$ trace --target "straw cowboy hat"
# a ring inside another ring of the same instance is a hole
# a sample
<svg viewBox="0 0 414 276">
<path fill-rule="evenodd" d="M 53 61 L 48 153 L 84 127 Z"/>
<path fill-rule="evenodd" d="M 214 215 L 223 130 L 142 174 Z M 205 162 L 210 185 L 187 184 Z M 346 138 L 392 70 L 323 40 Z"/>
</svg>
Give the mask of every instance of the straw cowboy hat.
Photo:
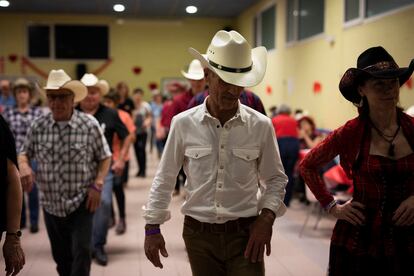
<svg viewBox="0 0 414 276">
<path fill-rule="evenodd" d="M 86 86 L 89 87 L 97 87 L 100 89 L 101 93 L 102 96 L 108 93 L 110 89 L 108 82 L 105 80 L 98 80 L 98 79 L 95 75 L 90 73 L 86 73 L 81 79 L 80 81 Z"/>
<path fill-rule="evenodd" d="M 381 78 L 385 79 L 398 78 L 401 87 L 410 77 L 414 69 L 414 58 L 408 67 L 400 68 L 396 63 L 391 55 L 381 46 L 376 47 L 373 47 L 366 50 L 358 57 L 357 64 L 357 68 L 349 68 L 343 76 L 339 84 L 340 91 L 345 98 L 350 101 L 357 104 L 361 102 L 361 98 L 357 88 L 364 81 L 370 78 Z"/>
<path fill-rule="evenodd" d="M 203 66 L 213 71 L 224 81 L 228 83 L 242 87 L 251 87 L 259 84 L 262 80 L 266 71 L 267 59 L 267 53 L 266 48 L 262 46 L 252 49 L 249 44 L 242 35 L 235 31 L 228 32 L 223 30 L 216 33 L 211 42 L 205 55 L 203 55 L 193 48 L 189 48 L 189 52 L 200 61 Z"/>
<path fill-rule="evenodd" d="M 31 92 L 33 91 L 33 87 L 29 81 L 27 79 L 23 78 L 19 78 L 15 80 L 12 85 L 13 92 L 14 92 L 19 88 L 26 88 Z"/>
<path fill-rule="evenodd" d="M 57 70 L 51 70 L 48 77 L 46 87 L 45 85 L 44 90 L 52 90 L 67 89 L 73 92 L 75 97 L 74 98 L 74 102 L 78 102 L 82 100 L 86 97 L 87 93 L 87 89 L 83 83 L 77 80 L 73 80 L 66 74 L 64 70 L 61 69 Z"/>
<path fill-rule="evenodd" d="M 204 77 L 204 71 L 202 66 L 199 60 L 198 59 L 194 59 L 190 64 L 188 70 L 188 72 L 181 70 L 182 75 L 186 78 L 192 80 L 202 80 Z"/>
</svg>

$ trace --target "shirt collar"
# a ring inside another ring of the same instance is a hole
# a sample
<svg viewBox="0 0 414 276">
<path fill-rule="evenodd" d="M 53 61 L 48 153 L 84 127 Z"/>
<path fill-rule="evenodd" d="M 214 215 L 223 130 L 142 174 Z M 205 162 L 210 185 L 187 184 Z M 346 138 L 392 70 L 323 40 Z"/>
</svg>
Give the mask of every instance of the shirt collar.
<svg viewBox="0 0 414 276">
<path fill-rule="evenodd" d="M 79 111 L 75 109 L 73 109 L 73 112 L 71 117 L 69 121 L 68 122 L 68 126 L 70 126 L 72 128 L 76 128 L 77 124 L 79 120 L 78 121 L 79 115 Z M 51 123 L 50 126 L 50 128 L 53 128 L 56 124 L 56 126 L 58 125 L 56 121 L 53 118 L 53 114 L 51 113 L 49 114 Z"/>
<path fill-rule="evenodd" d="M 237 120 L 244 124 L 246 123 L 249 116 L 250 116 L 246 110 L 246 107 L 241 104 L 239 99 L 238 102 L 238 107 L 236 113 L 230 120 Z M 196 115 L 199 121 L 202 122 L 206 120 L 208 118 L 214 118 L 209 112 L 206 104 L 207 100 L 210 96 L 208 95 L 205 99 L 203 103 L 201 108 L 199 110 Z"/>
</svg>

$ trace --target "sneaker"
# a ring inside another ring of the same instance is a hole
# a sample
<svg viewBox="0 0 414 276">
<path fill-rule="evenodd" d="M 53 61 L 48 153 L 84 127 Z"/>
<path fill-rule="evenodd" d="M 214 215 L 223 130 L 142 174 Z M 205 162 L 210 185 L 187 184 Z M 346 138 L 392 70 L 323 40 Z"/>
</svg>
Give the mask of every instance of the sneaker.
<svg viewBox="0 0 414 276">
<path fill-rule="evenodd" d="M 125 219 L 120 218 L 119 223 L 118 223 L 116 228 L 115 231 L 117 235 L 121 235 L 125 233 L 126 231 L 126 224 Z"/>
<path fill-rule="evenodd" d="M 106 253 L 103 247 L 98 247 L 93 250 L 92 257 L 95 259 L 96 263 L 102 266 L 106 266 L 108 262 L 107 254 Z"/>
</svg>

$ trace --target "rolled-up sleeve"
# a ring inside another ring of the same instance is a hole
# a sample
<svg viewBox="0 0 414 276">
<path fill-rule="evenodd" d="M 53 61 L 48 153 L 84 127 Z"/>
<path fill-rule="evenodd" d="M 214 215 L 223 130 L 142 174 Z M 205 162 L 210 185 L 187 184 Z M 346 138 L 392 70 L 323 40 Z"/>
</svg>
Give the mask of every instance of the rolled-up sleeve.
<svg viewBox="0 0 414 276">
<path fill-rule="evenodd" d="M 258 165 L 259 177 L 261 183 L 264 187 L 264 191 L 259 201 L 258 207 L 259 211 L 265 208 L 272 210 L 276 215 L 278 217 L 283 215 L 286 211 L 286 207 L 283 202 L 285 194 L 285 187 L 288 181 L 288 179 L 284 171 L 275 134 L 271 123 L 269 119 L 263 138 L 261 154 Z"/>
<path fill-rule="evenodd" d="M 147 205 L 143 207 L 143 216 L 147 224 L 161 224 L 170 219 L 171 215 L 168 207 L 170 203 L 173 191 L 178 173 L 182 166 L 184 157 L 181 134 L 179 124 L 173 119 L 168 137 L 159 166 L 153 181 L 150 191 Z"/>
</svg>

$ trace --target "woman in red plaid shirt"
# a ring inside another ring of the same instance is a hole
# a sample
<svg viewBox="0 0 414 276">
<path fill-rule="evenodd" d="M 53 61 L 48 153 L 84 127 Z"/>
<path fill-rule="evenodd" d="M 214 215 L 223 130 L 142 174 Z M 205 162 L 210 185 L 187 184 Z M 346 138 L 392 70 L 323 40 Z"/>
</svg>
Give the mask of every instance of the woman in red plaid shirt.
<svg viewBox="0 0 414 276">
<path fill-rule="evenodd" d="M 349 121 L 332 133 L 309 153 L 301 163 L 301 173 L 306 183 L 323 206 L 338 220 L 334 229 L 331 241 L 329 268 L 329 275 L 414 275 L 414 119 L 404 113 L 397 105 L 399 101 L 399 89 L 410 77 L 414 69 L 414 59 L 407 68 L 399 68 L 389 53 L 383 47 L 374 47 L 366 50 L 358 57 L 357 68 L 351 68 L 346 71 L 339 84 L 340 91 L 345 98 L 358 106 L 359 116 Z M 319 168 L 339 154 L 342 166 L 349 177 L 353 179 L 354 187 L 353 200 L 339 206 L 328 191 L 319 175 Z"/>
</svg>

